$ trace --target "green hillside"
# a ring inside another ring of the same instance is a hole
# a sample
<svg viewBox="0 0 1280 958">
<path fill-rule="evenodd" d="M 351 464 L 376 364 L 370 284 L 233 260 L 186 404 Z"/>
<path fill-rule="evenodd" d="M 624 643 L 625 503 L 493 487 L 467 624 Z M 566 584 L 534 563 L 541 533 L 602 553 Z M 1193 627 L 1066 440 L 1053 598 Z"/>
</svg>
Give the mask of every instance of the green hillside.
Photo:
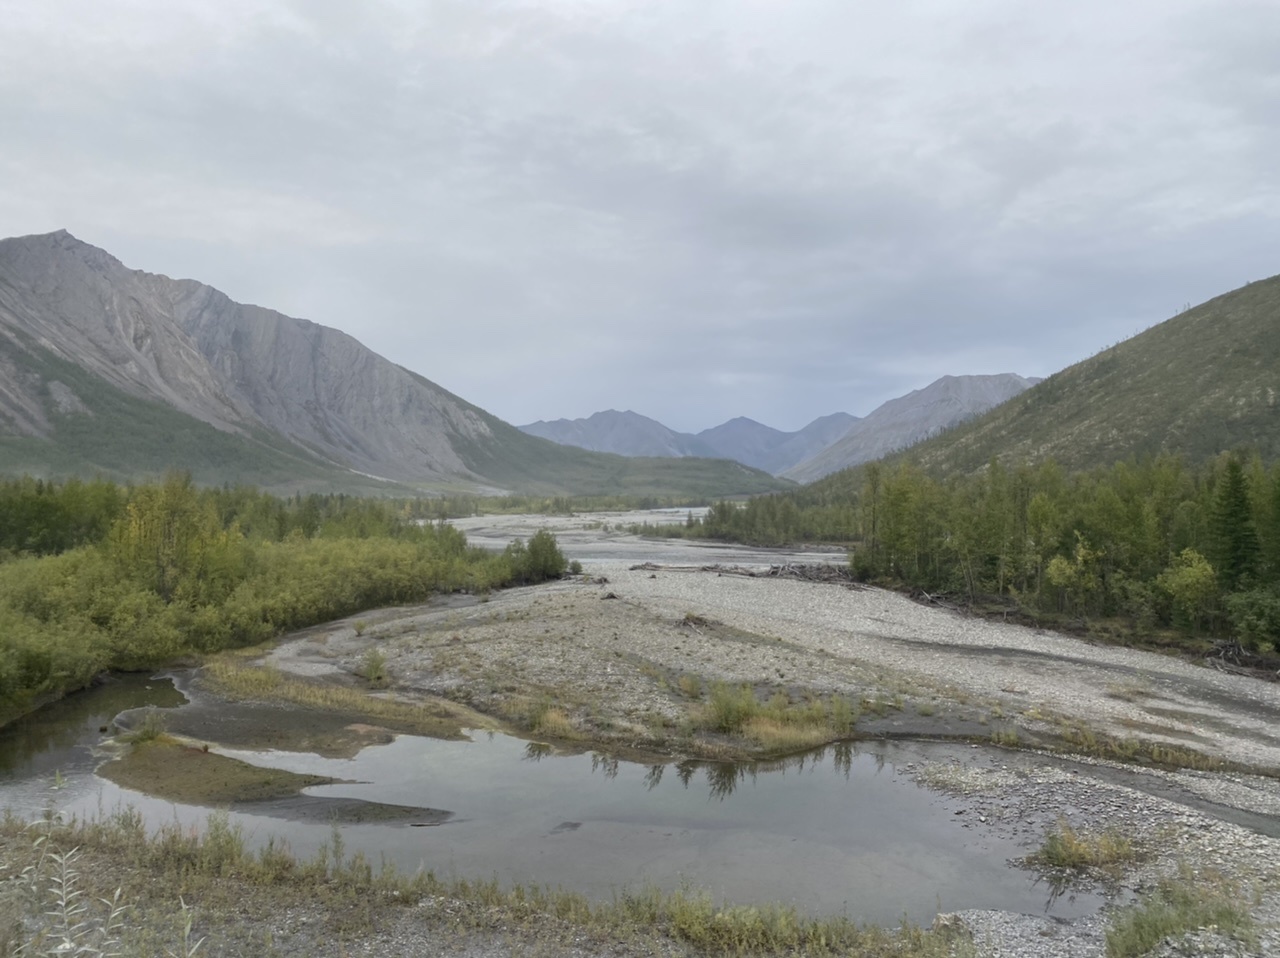
<svg viewBox="0 0 1280 958">
<path fill-rule="evenodd" d="M 1126 457 L 1173 453 L 1199 463 L 1225 450 L 1249 446 L 1270 462 L 1280 455 L 1280 277 L 1273 277 L 1220 296 L 1062 371 L 987 414 L 912 449 L 907 455 L 933 474 L 973 473 L 997 456 L 1008 462 L 1053 460 L 1069 469 L 1106 465 Z"/>
</svg>

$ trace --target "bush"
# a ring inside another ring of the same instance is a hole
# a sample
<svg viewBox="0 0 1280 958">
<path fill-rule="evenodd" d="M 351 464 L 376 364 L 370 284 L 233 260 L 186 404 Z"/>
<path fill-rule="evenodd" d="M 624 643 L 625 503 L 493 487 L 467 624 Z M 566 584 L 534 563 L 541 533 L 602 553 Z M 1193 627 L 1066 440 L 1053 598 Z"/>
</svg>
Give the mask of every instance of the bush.
<svg viewBox="0 0 1280 958">
<path fill-rule="evenodd" d="M 706 723 L 712 730 L 728 733 L 739 733 L 747 721 L 756 715 L 759 710 L 759 704 L 751 687 L 747 685 L 735 686 L 718 681 L 712 687 L 706 715 Z"/>
<path fill-rule="evenodd" d="M 1233 632 L 1242 646 L 1253 651 L 1264 651 L 1266 644 L 1280 650 L 1280 589 L 1274 586 L 1268 588 L 1258 588 L 1231 594 L 1226 597 L 1225 604 Z"/>
<path fill-rule="evenodd" d="M 376 687 L 381 687 L 387 684 L 388 678 L 386 667 L 386 658 L 377 648 L 370 648 L 364 653 L 358 673 L 372 685 Z"/>
<path fill-rule="evenodd" d="M 568 567 L 568 561 L 559 549 L 554 535 L 546 530 L 540 530 L 531 537 L 527 545 L 520 539 L 513 540 L 504 551 L 503 559 L 507 564 L 511 581 L 530 584 L 563 577 Z"/>
<path fill-rule="evenodd" d="M 547 530 L 539 530 L 529 541 L 527 553 L 527 575 L 530 581 L 536 582 L 560 578 L 564 575 L 569 563 L 559 548 L 555 536 Z"/>
</svg>

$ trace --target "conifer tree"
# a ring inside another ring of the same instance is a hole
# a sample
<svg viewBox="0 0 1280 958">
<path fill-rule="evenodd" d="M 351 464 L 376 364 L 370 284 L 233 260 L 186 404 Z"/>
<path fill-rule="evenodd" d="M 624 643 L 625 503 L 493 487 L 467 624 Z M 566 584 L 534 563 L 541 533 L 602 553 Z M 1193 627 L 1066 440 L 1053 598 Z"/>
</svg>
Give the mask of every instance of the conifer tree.
<svg viewBox="0 0 1280 958">
<path fill-rule="evenodd" d="M 1222 586 L 1229 593 L 1248 586 L 1256 574 L 1260 549 L 1252 514 L 1247 478 L 1239 461 L 1234 458 L 1228 460 L 1216 493 L 1212 517 L 1212 529 L 1215 566 Z"/>
</svg>

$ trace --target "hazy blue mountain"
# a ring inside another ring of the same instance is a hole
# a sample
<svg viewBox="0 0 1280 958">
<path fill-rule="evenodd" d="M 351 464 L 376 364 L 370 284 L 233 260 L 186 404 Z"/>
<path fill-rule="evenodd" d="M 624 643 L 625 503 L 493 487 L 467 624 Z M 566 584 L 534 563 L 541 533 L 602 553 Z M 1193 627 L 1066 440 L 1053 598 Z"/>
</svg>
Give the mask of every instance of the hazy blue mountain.
<svg viewBox="0 0 1280 958">
<path fill-rule="evenodd" d="M 788 434 L 786 439 L 758 461 L 748 463 L 772 474 L 777 475 L 815 455 L 841 438 L 860 418 L 843 412 L 837 412 L 817 419 L 796 432 Z"/>
<path fill-rule="evenodd" d="M 737 458 L 730 456 L 721 456 L 709 445 L 690 435 L 675 432 L 657 421 L 631 411 L 605 410 L 583 419 L 540 421 L 517 427 L 522 431 L 557 443 L 595 451 L 632 456 Z"/>
<path fill-rule="evenodd" d="M 738 417 L 698 433 L 696 438 L 705 443 L 720 457 L 732 459 L 761 468 L 759 463 L 765 460 L 769 454 L 789 438 L 791 434 L 778 430 L 745 417 Z"/>
<path fill-rule="evenodd" d="M 843 412 L 821 417 L 797 432 L 783 432 L 745 417 L 739 417 L 695 434 L 677 432 L 650 418 L 628 411 L 606 410 L 585 418 L 535 422 L 518 427 L 526 433 L 567 445 L 630 456 L 664 456 L 677 457 L 706 456 L 733 460 L 775 475 L 815 453 L 841 435 L 857 418 Z"/>
<path fill-rule="evenodd" d="M 1039 381 L 1010 373 L 995 375 L 945 376 L 924 388 L 887 402 L 851 426 L 840 439 L 810 458 L 784 471 L 782 476 L 806 483 L 851 466 L 878 459 L 892 452 L 906 448 L 983 413 L 1020 394 Z"/>
</svg>

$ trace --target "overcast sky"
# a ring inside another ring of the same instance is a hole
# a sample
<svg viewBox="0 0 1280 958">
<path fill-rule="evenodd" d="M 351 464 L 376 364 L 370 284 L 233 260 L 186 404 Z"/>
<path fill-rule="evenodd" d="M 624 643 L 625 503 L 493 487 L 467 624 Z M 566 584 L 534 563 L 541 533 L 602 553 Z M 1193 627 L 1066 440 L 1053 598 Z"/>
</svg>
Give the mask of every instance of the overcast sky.
<svg viewBox="0 0 1280 958">
<path fill-rule="evenodd" d="M 1223 0 L 678 0 L 278 0 L 0 0 L 0 236 L 66 229 L 139 269 L 205 281 L 234 297 L 345 330 L 384 355 L 516 424 L 628 408 L 692 432 L 741 414 L 789 431 L 837 409 L 857 414 L 946 374 L 1048 374 L 1210 297 L 1280 270 L 1280 2 Z"/>
</svg>

